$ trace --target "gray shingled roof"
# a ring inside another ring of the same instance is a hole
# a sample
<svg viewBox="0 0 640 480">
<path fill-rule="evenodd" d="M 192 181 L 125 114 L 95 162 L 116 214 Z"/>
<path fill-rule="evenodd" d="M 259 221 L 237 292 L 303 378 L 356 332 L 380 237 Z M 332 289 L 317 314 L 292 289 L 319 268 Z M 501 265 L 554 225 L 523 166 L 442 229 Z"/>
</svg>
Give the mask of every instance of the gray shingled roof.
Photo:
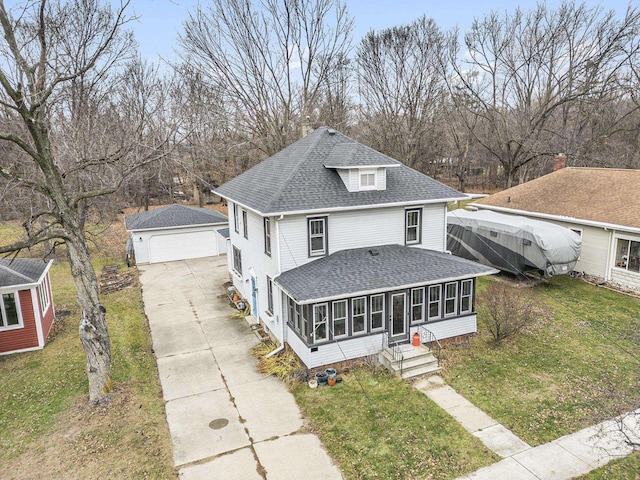
<svg viewBox="0 0 640 480">
<path fill-rule="evenodd" d="M 141 212 L 134 214 L 125 217 L 125 225 L 127 231 L 199 225 L 204 225 L 223 224 L 228 223 L 228 218 L 216 211 L 209 209 L 192 207 L 174 204 L 169 206 Z"/>
<path fill-rule="evenodd" d="M 229 228 L 218 229 L 218 234 L 225 238 L 225 239 L 229 239 L 230 237 L 230 232 Z"/>
<path fill-rule="evenodd" d="M 17 258 L 13 259 L 3 258 L 0 261 L 0 287 L 5 287 L 18 286 L 36 283 L 48 267 L 49 263 L 39 259 L 31 259 Z"/>
<path fill-rule="evenodd" d="M 215 193 L 234 202 L 241 204 L 264 215 L 271 215 L 292 212 L 309 211 L 403 203 L 424 203 L 432 201 L 447 201 L 466 197 L 465 195 L 378 152 L 362 145 L 351 138 L 322 126 L 293 144 L 216 189 Z M 385 165 L 398 164 L 398 168 L 387 168 L 386 191 L 348 192 L 336 170 L 324 167 L 337 162 L 345 166 Z"/>
<path fill-rule="evenodd" d="M 415 286 L 492 274 L 499 272 L 492 268 L 448 254 L 434 251 L 397 245 L 385 245 L 340 251 L 283 273 L 274 281 L 299 303 L 308 303 L 335 298 L 342 298 L 367 293 L 388 291 Z M 371 254 L 373 250 L 377 255 Z"/>
</svg>

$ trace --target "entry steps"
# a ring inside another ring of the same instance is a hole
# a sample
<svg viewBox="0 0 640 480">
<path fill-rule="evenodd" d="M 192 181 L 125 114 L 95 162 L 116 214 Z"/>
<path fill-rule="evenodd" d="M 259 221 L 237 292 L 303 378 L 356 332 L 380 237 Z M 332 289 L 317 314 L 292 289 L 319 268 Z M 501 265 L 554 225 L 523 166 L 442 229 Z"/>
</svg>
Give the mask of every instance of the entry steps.
<svg viewBox="0 0 640 480">
<path fill-rule="evenodd" d="M 401 346 L 403 358 L 402 362 L 400 361 L 394 361 L 393 350 L 389 348 L 381 351 L 378 356 L 378 360 L 381 365 L 403 378 L 407 379 L 439 372 L 441 369 L 438 362 L 431 349 L 422 344 L 417 347 L 408 344 Z"/>
</svg>

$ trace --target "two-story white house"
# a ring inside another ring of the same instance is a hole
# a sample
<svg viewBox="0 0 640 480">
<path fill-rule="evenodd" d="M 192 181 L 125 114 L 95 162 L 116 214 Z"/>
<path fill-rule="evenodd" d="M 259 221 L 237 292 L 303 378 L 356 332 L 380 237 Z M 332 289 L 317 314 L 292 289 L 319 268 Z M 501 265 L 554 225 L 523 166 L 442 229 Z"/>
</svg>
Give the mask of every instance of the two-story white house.
<svg viewBox="0 0 640 480">
<path fill-rule="evenodd" d="M 250 304 L 253 315 L 283 344 L 288 343 L 309 369 L 378 353 L 386 342 L 407 343 L 420 326 L 426 327 L 439 339 L 468 335 L 476 331 L 476 314 L 474 308 L 475 281 L 478 276 L 495 273 L 494 269 L 446 254 L 446 211 L 448 202 L 468 198 L 463 194 L 327 127 L 322 127 L 218 188 L 215 192 L 228 201 L 230 221 L 230 244 L 229 267 L 235 287 Z"/>
</svg>

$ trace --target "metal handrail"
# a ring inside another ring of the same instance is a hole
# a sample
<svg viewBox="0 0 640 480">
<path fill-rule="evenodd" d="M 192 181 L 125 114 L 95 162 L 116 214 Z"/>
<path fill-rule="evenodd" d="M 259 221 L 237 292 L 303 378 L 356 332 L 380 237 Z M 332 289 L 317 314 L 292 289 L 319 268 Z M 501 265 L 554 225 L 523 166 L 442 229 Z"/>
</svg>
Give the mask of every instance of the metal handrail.
<svg viewBox="0 0 640 480">
<path fill-rule="evenodd" d="M 400 368 L 400 375 L 402 375 L 403 371 L 404 354 L 399 344 L 391 339 L 390 332 L 384 332 L 382 336 L 382 350 L 391 350 L 392 355 L 395 363 L 399 364 Z"/>
<path fill-rule="evenodd" d="M 419 329 L 420 339 L 421 344 L 427 344 L 435 356 L 439 361 L 442 348 L 440 343 L 434 333 L 429 330 L 421 325 L 417 328 Z M 437 348 L 437 351 L 433 348 Z"/>
</svg>

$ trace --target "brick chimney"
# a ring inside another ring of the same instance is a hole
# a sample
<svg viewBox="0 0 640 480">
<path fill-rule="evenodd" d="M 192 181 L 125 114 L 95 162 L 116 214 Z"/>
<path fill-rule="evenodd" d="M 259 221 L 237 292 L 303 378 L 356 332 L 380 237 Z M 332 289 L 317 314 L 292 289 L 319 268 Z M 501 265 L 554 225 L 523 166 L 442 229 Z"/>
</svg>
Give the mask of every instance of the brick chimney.
<svg viewBox="0 0 640 480">
<path fill-rule="evenodd" d="M 562 153 L 559 153 L 554 159 L 553 172 L 557 171 L 566 167 L 566 155 Z"/>
</svg>

